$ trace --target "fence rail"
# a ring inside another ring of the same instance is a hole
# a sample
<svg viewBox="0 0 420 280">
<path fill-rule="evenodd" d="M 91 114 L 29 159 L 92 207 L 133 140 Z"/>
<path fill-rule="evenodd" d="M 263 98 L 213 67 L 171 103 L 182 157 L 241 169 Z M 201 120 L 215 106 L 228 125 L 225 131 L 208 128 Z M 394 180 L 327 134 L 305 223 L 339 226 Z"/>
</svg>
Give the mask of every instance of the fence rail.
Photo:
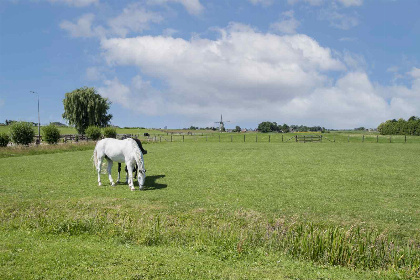
<svg viewBox="0 0 420 280">
<path fill-rule="evenodd" d="M 318 135 L 304 134 L 285 134 L 279 133 L 273 134 L 251 133 L 165 133 L 149 134 L 117 134 L 117 139 L 137 138 L 145 142 L 221 142 L 266 143 L 420 143 L 420 136 L 394 135 L 390 136 L 380 135 L 346 134 L 322 134 Z M 94 141 L 85 135 L 77 134 L 60 135 L 60 142 L 65 143 L 69 142 L 88 141 Z M 38 139 L 37 135 L 34 140 Z"/>
</svg>

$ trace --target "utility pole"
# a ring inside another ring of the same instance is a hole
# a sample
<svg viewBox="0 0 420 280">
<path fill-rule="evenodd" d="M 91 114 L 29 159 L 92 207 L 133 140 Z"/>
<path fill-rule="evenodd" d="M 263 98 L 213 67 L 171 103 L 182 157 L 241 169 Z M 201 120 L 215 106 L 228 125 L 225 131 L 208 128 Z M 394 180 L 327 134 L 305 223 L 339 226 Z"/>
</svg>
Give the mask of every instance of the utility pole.
<svg viewBox="0 0 420 280">
<path fill-rule="evenodd" d="M 29 92 L 32 93 L 33 93 L 37 95 L 38 103 L 38 139 L 37 144 L 40 144 L 40 120 L 39 105 L 39 94 L 37 92 L 31 91 Z"/>
</svg>

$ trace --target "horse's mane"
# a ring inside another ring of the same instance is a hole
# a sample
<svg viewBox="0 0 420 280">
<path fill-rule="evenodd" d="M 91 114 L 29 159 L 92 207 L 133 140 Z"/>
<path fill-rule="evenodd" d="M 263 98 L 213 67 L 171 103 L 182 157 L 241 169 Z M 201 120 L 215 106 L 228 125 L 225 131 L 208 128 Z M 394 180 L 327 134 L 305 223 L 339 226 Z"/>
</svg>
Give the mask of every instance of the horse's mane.
<svg viewBox="0 0 420 280">
<path fill-rule="evenodd" d="M 135 140 L 136 139 L 127 138 L 133 141 L 130 141 L 131 145 L 135 155 L 135 159 L 139 168 L 144 169 L 144 162 L 141 150 L 140 149 L 140 148 Z"/>
</svg>

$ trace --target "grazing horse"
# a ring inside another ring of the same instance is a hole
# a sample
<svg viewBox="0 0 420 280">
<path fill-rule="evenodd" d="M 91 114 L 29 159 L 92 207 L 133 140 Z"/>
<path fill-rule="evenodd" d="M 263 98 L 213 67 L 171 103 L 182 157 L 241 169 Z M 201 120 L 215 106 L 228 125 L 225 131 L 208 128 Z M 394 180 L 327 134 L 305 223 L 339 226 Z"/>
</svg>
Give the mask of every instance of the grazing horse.
<svg viewBox="0 0 420 280">
<path fill-rule="evenodd" d="M 122 140 L 119 140 L 111 138 L 106 138 L 97 142 L 93 156 L 95 166 L 98 173 L 98 183 L 101 187 L 101 177 L 100 179 L 101 167 L 103 158 L 107 159 L 108 165 L 107 169 L 110 182 L 112 186 L 115 186 L 111 174 L 112 165 L 114 161 L 122 163 L 123 161 L 128 167 L 129 178 L 128 182 L 132 191 L 135 190 L 132 169 L 135 164 L 137 164 L 139 168 L 138 177 L 139 186 L 140 190 L 143 189 L 146 176 L 146 172 L 144 164 L 143 155 L 135 140 L 130 138 Z"/>
<path fill-rule="evenodd" d="M 143 148 L 140 140 L 135 138 L 131 138 L 134 140 L 135 140 L 143 155 L 145 155 L 147 154 L 147 150 L 144 150 Z M 118 163 L 118 176 L 117 183 L 121 182 L 120 181 L 121 163 Z M 133 167 L 132 171 L 135 172 L 134 178 L 135 177 L 137 177 L 137 173 L 138 167 L 136 163 Z M 128 181 L 128 170 L 126 165 L 125 169 L 126 175 L 126 184 Z"/>
</svg>

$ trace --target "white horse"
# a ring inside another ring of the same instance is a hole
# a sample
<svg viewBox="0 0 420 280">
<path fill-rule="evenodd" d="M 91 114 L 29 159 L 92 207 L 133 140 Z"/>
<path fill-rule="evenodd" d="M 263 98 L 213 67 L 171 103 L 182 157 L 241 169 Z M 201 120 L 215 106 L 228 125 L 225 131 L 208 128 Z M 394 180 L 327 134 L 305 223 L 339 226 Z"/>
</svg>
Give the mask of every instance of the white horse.
<svg viewBox="0 0 420 280">
<path fill-rule="evenodd" d="M 111 138 L 105 138 L 105 139 L 98 141 L 95 148 L 93 156 L 95 166 L 98 173 L 98 183 L 101 187 L 101 177 L 100 179 L 101 167 L 103 158 L 107 159 L 108 165 L 107 169 L 110 182 L 112 186 L 116 186 L 111 176 L 111 172 L 113 161 L 126 164 L 128 168 L 129 178 L 128 182 L 131 189 L 133 192 L 135 189 L 133 179 L 133 166 L 137 164 L 139 170 L 138 175 L 138 181 L 140 190 L 142 190 L 144 186 L 146 176 L 146 172 L 144 164 L 143 155 L 139 147 L 135 141 L 130 138 L 122 140 L 119 140 Z"/>
</svg>

